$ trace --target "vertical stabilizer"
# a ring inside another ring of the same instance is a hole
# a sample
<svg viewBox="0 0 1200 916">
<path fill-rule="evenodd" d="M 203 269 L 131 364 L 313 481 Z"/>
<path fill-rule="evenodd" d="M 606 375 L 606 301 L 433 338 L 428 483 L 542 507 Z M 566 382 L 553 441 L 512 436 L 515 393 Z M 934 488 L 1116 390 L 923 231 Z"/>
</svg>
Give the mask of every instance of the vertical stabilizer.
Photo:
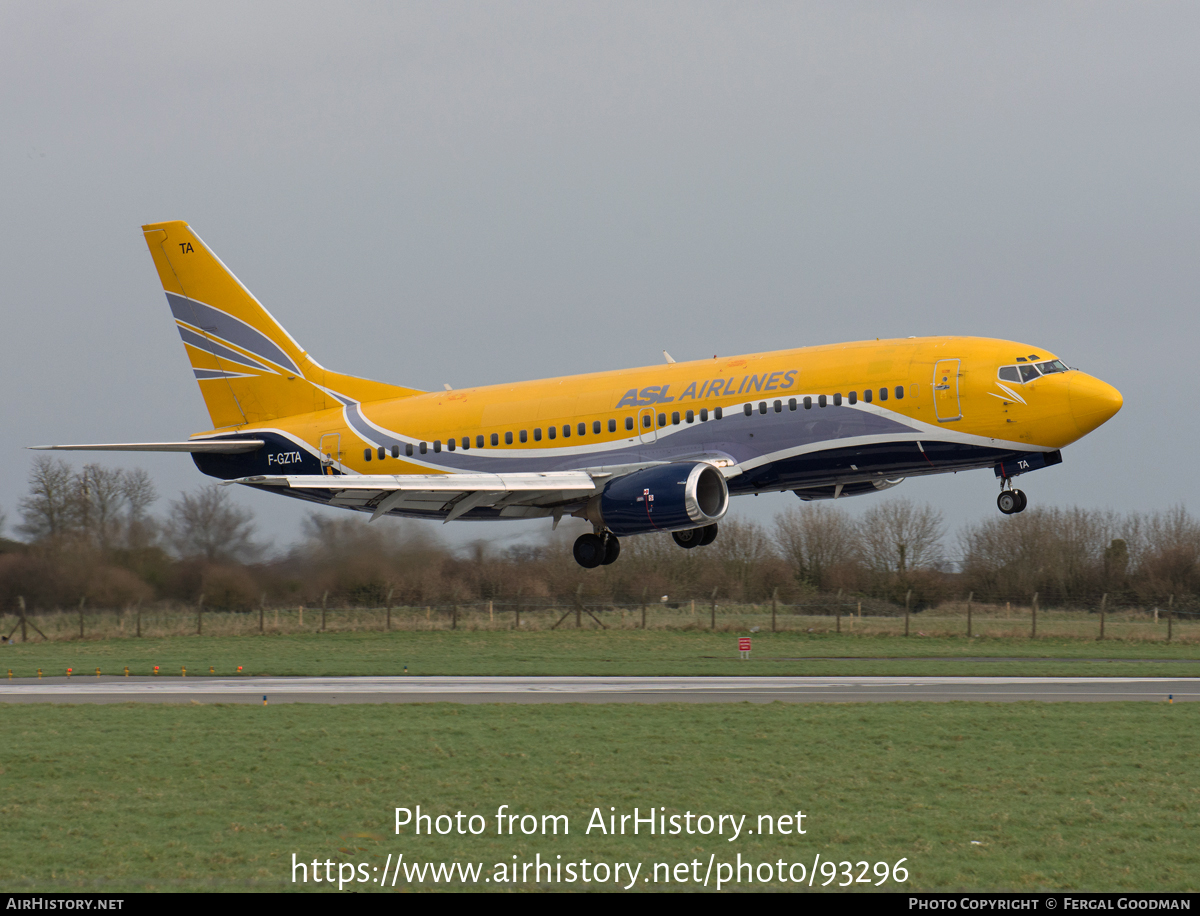
<svg viewBox="0 0 1200 916">
<path fill-rule="evenodd" d="M 215 428 L 238 426 L 340 406 L 347 400 L 366 401 L 410 395 L 417 391 L 330 372 L 318 365 L 182 220 L 145 225 L 143 230 L 171 310 Z"/>
</svg>

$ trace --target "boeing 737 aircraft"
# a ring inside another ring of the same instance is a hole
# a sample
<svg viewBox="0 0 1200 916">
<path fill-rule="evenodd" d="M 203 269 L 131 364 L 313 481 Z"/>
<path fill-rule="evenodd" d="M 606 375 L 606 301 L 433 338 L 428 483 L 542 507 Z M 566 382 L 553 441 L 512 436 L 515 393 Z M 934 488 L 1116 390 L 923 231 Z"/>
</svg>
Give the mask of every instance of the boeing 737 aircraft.
<svg viewBox="0 0 1200 916">
<path fill-rule="evenodd" d="M 1069 366 L 1041 346 L 985 338 L 939 337 L 865 341 L 683 362 L 648 367 L 457 390 L 427 392 L 335 373 L 322 367 L 301 347 L 183 221 L 144 225 L 142 229 L 214 428 L 177 442 L 39 446 L 73 450 L 189 452 L 202 473 L 260 490 L 364 512 L 448 521 L 580 517 L 593 525 L 574 545 L 575 560 L 588 569 L 617 560 L 622 536 L 668 530 L 683 549 L 710 544 L 732 496 L 791 490 L 803 500 L 830 499 L 884 491 L 908 477 L 991 467 L 1000 483 L 999 510 L 1009 515 L 1024 510 L 1027 497 L 1010 483 L 1016 476 L 1061 462 L 1061 449 L 1103 424 L 1122 407 L 1116 388 Z"/>
</svg>

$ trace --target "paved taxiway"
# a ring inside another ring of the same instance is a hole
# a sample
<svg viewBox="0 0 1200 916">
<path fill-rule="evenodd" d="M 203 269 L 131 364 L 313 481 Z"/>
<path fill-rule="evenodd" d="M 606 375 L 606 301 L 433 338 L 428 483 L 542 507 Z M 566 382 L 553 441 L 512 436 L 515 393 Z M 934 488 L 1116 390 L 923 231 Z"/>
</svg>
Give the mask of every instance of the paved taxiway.
<svg viewBox="0 0 1200 916">
<path fill-rule="evenodd" d="M 274 678 L 82 677 L 71 678 L 19 679 L 0 683 L 0 703 L 27 702 L 84 703 L 150 702 L 155 703 L 261 703 L 265 695 L 269 703 L 512 703 L 801 702 L 960 701 L 1010 702 L 1014 701 L 1083 702 L 1135 700 L 1165 702 L 1170 694 L 1177 701 L 1200 700 L 1200 678 L 976 677 L 426 677 L 421 676 Z"/>
</svg>

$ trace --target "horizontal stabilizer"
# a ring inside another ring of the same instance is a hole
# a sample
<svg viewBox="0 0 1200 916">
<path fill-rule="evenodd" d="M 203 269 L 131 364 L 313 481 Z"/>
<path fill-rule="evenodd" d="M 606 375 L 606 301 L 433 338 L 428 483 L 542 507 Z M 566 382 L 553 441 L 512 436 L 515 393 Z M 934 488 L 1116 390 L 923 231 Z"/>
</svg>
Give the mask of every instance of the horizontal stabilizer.
<svg viewBox="0 0 1200 916">
<path fill-rule="evenodd" d="M 196 440 L 175 442 L 121 443 L 53 445 L 30 446 L 34 450 L 109 451 L 154 452 L 176 452 L 222 454 L 240 454 L 254 451 L 264 446 L 266 441 L 258 439 L 239 439 L 235 440 Z"/>
</svg>

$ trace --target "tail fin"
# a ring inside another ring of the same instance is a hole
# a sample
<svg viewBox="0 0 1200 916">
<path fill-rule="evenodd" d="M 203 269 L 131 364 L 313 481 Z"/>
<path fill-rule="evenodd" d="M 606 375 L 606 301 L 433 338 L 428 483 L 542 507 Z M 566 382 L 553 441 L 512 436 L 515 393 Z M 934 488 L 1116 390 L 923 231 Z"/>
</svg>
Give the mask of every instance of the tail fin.
<svg viewBox="0 0 1200 916">
<path fill-rule="evenodd" d="M 142 226 L 145 237 L 190 361 L 215 428 L 246 425 L 340 406 L 349 401 L 366 401 L 410 395 L 418 391 L 331 372 L 318 365 L 182 220 Z"/>
</svg>

